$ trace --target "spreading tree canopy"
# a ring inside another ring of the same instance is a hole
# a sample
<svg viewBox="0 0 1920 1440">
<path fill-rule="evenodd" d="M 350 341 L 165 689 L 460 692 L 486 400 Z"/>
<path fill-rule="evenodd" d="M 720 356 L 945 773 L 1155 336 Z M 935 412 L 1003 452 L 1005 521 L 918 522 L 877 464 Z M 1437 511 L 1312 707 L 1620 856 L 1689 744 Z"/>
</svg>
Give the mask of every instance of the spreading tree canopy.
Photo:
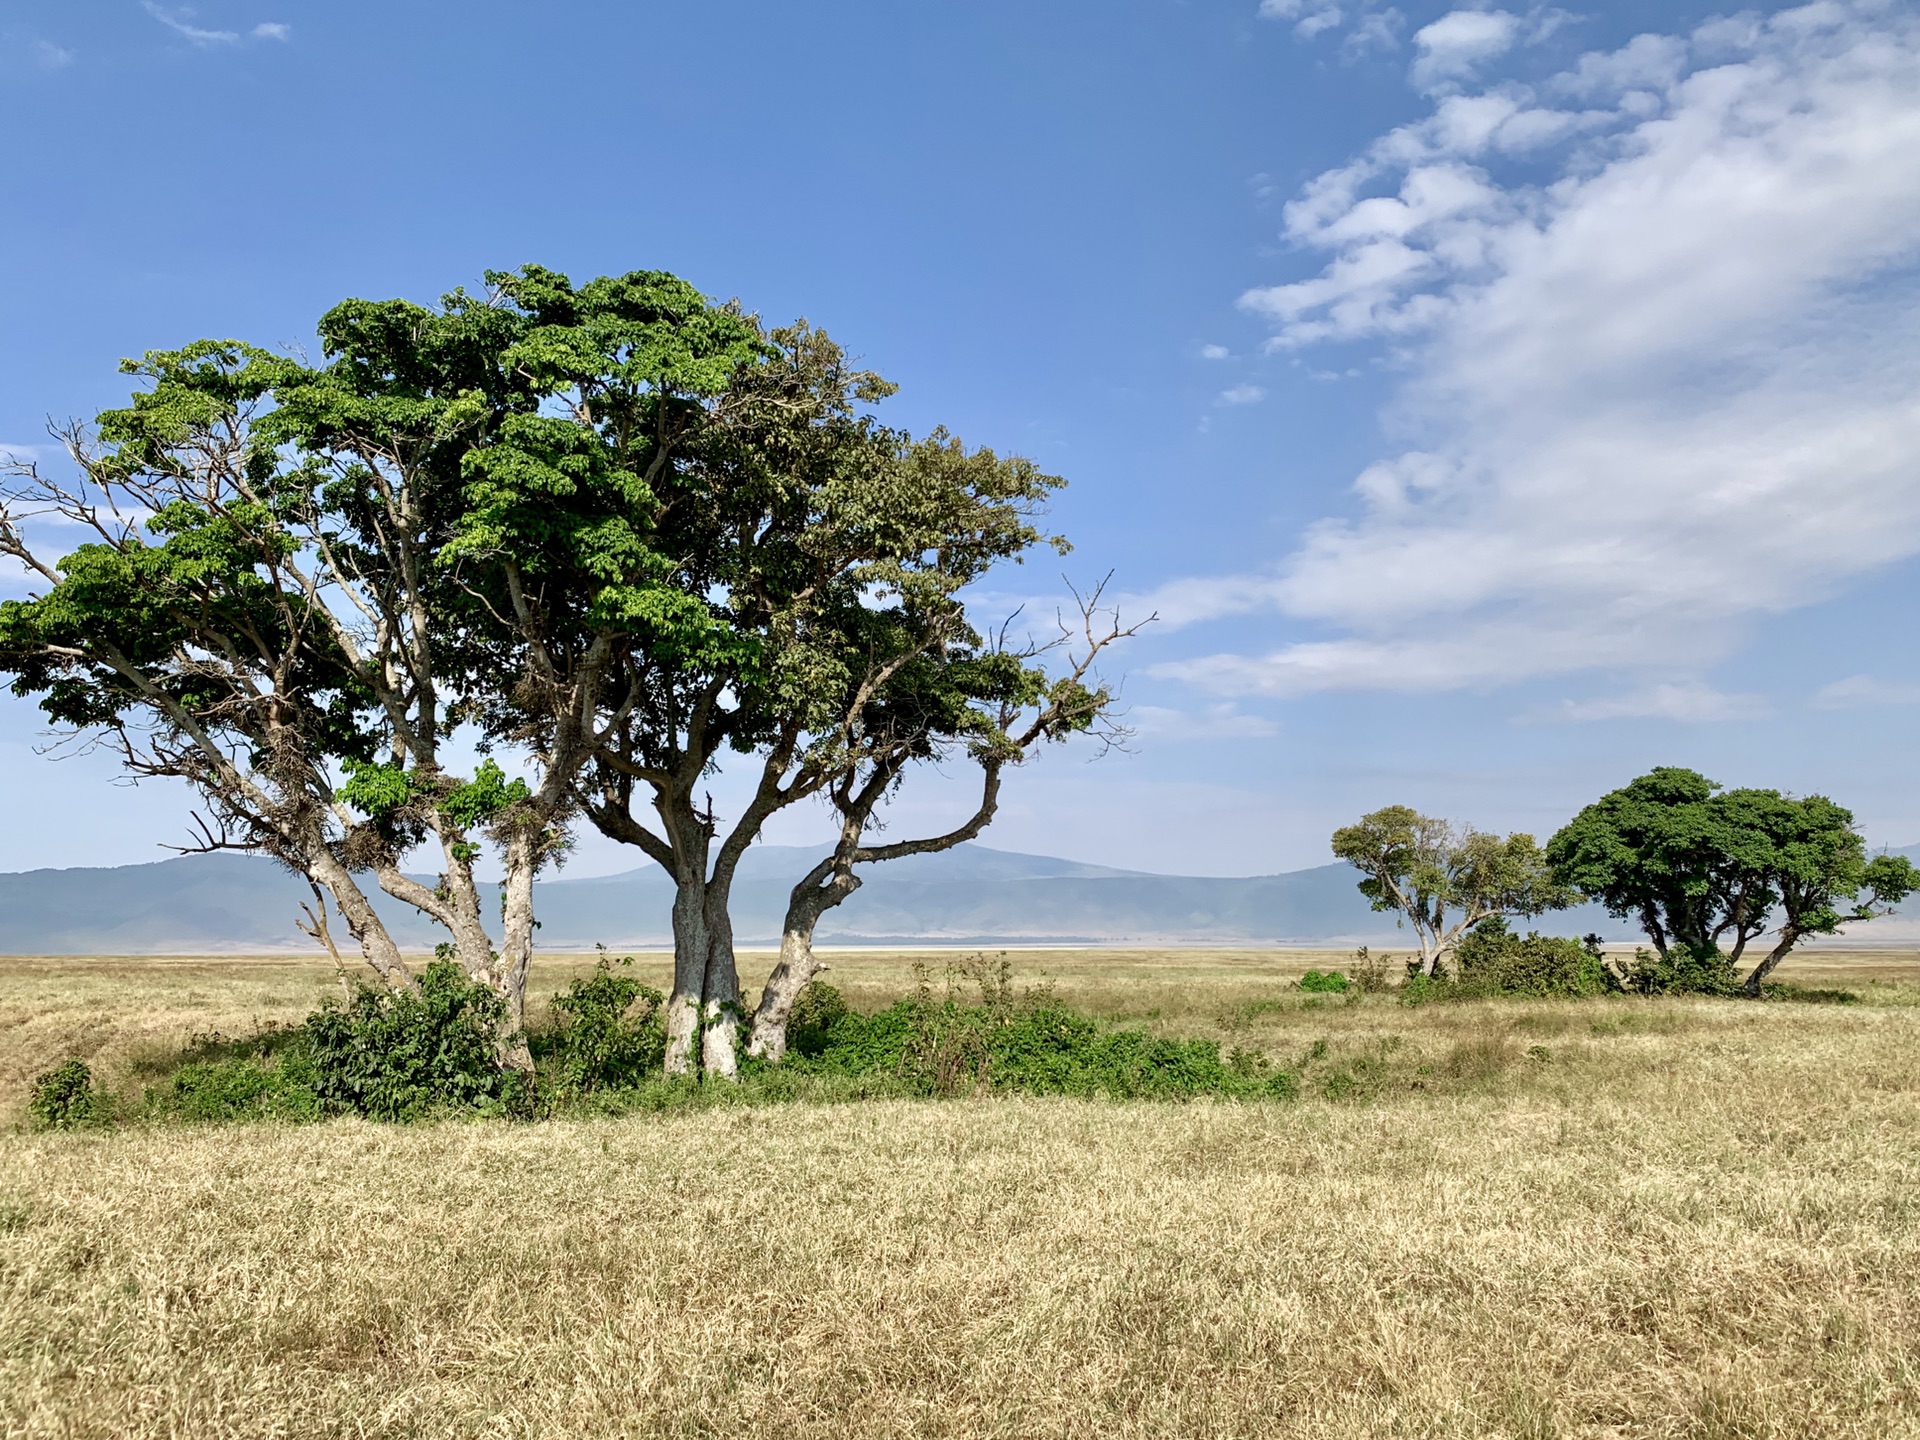
<svg viewBox="0 0 1920 1440">
<path fill-rule="evenodd" d="M 1436 975 L 1445 958 L 1476 925 L 1500 915 L 1535 915 L 1570 904 L 1572 893 L 1549 874 L 1545 858 L 1534 837 L 1520 832 L 1502 837 L 1423 815 L 1406 806 L 1388 806 L 1334 832 L 1332 852 L 1363 872 L 1359 887 L 1377 911 L 1392 912 L 1413 928 L 1419 946 L 1421 974 Z"/>
<path fill-rule="evenodd" d="M 1821 795 L 1795 799 L 1767 789 L 1727 789 L 1689 769 L 1662 766 L 1584 808 L 1549 843 L 1547 854 L 1558 880 L 1601 902 L 1616 916 L 1638 920 L 1664 964 L 1707 988 L 1731 983 L 1751 943 L 1772 930 L 1776 942 L 1743 978 L 1746 991 L 1756 995 L 1767 975 L 1803 940 L 1883 915 L 1920 886 L 1920 875 L 1902 856 L 1868 856 L 1850 811 Z"/>
</svg>

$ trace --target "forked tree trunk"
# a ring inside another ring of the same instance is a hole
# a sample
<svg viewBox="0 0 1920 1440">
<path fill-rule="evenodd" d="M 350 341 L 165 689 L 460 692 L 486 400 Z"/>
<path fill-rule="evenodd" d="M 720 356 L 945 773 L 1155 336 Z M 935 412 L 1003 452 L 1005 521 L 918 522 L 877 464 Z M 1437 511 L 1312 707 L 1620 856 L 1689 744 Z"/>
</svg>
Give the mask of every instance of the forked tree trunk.
<svg viewBox="0 0 1920 1440">
<path fill-rule="evenodd" d="M 331 896 L 354 941 L 359 945 L 363 958 L 390 989 L 412 989 L 416 982 L 389 932 L 347 867 L 323 843 L 312 846 L 303 860 L 307 875 Z"/>
</svg>

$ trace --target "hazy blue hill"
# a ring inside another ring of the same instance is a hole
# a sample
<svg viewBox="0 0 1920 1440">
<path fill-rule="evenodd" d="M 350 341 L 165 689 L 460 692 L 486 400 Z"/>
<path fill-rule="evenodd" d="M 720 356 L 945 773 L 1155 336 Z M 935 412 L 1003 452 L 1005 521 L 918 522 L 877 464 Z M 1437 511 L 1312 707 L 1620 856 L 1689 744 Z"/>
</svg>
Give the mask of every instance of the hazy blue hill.
<svg viewBox="0 0 1920 1440">
<path fill-rule="evenodd" d="M 865 886 L 821 925 L 823 944 L 896 941 L 1184 943 L 1405 943 L 1387 917 L 1373 912 L 1355 889 L 1355 873 L 1340 863 L 1272 876 L 1220 878 L 1155 875 L 969 845 L 871 868 Z M 200 855 L 135 866 L 0 874 L 0 954 L 42 954 L 210 952 L 308 948 L 294 924 L 300 903 L 311 898 L 305 883 L 266 859 L 236 855 Z M 548 879 L 539 886 L 540 943 L 546 948 L 667 944 L 671 887 L 663 873 L 650 865 L 610 877 Z M 826 852 L 821 848 L 759 846 L 748 852 L 735 888 L 734 917 L 742 944 L 777 938 L 790 885 Z M 1610 939 L 1634 939 L 1632 929 L 1586 906 L 1543 921 L 1540 928 L 1565 935 L 1597 930 Z M 410 908 L 380 897 L 376 900 L 403 946 L 428 948 L 439 935 Z"/>
</svg>

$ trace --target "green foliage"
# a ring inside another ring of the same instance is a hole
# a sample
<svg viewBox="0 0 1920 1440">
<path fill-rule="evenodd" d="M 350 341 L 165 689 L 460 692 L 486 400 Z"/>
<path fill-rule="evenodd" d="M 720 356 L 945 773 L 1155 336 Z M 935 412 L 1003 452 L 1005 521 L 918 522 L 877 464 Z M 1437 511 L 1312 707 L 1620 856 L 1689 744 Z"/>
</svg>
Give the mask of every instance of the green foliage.
<svg viewBox="0 0 1920 1440">
<path fill-rule="evenodd" d="M 375 821 L 383 821 L 409 804 L 414 795 L 412 778 L 402 766 L 349 760 L 342 763 L 348 779 L 339 789 L 340 798 Z"/>
<path fill-rule="evenodd" d="M 1416 972 L 1409 975 L 1399 988 L 1398 995 L 1401 1004 L 1415 1006 L 1442 1001 L 1465 998 L 1458 986 L 1443 976 L 1431 976 Z"/>
<path fill-rule="evenodd" d="M 1732 988 L 1734 967 L 1750 942 L 1777 925 L 1779 941 L 1765 960 L 1748 972 L 1745 989 L 1755 994 L 1770 967 L 1806 937 L 1833 934 L 1843 925 L 1882 916 L 1920 886 L 1920 875 L 1904 857 L 1868 857 L 1850 812 L 1822 795 L 1795 799 L 1770 789 L 1729 790 L 1689 769 L 1662 766 L 1582 809 L 1548 844 L 1547 855 L 1559 880 L 1600 901 L 1616 916 L 1639 920 L 1658 954 L 1635 969 L 1637 989 L 1726 993 Z"/>
<path fill-rule="evenodd" d="M 1315 969 L 1310 969 L 1298 981 L 1299 990 L 1310 993 L 1345 993 L 1350 987 L 1350 981 L 1345 974 L 1337 970 L 1325 972 Z"/>
<path fill-rule="evenodd" d="M 1330 844 L 1334 854 L 1363 873 L 1358 886 L 1376 911 L 1396 913 L 1396 923 L 1411 923 L 1431 954 L 1442 954 L 1460 932 L 1491 915 L 1533 915 L 1567 906 L 1574 896 L 1570 888 L 1552 875 L 1542 851 L 1531 835 L 1516 833 L 1504 838 L 1420 814 L 1407 806 L 1388 806 L 1335 831 Z"/>
<path fill-rule="evenodd" d="M 78 1059 L 71 1059 L 37 1077 L 33 1085 L 28 1108 L 29 1116 L 35 1124 L 44 1128 L 61 1129 L 82 1128 L 106 1122 L 111 1117 L 107 1098 L 95 1089 L 90 1066 Z"/>
<path fill-rule="evenodd" d="M 803 988 L 796 998 L 788 1019 L 787 1046 L 790 1053 L 810 1057 L 818 1056 L 826 1049 L 835 1028 L 849 1013 L 849 1008 L 838 989 L 816 978 Z"/>
<path fill-rule="evenodd" d="M 158 1113 L 189 1122 L 231 1122 L 266 1118 L 298 1122 L 318 1119 L 324 1113 L 309 1048 L 301 1044 L 276 1058 L 239 1056 L 223 1060 L 190 1062 L 175 1070 L 162 1090 L 149 1093 L 149 1104 Z"/>
<path fill-rule="evenodd" d="M 437 959 L 422 972 L 417 991 L 377 992 L 365 989 L 345 1006 L 329 1006 L 308 1017 L 305 1028 L 310 1050 L 314 1091 L 323 1110 L 355 1112 L 380 1120 L 406 1121 L 463 1109 L 484 1114 L 524 1114 L 532 1100 L 523 1077 L 502 1068 L 495 1041 L 505 1004 L 490 988 L 469 979 L 456 964 Z"/>
<path fill-rule="evenodd" d="M 1224 1060 L 1216 1041 L 1168 1039 L 1112 1025 L 1070 1010 L 1044 989 L 1014 996 L 1004 964 L 996 971 L 978 960 L 960 971 L 980 984 L 980 1002 L 963 1004 L 950 977 L 945 995 L 936 997 L 924 979 L 918 995 L 870 1016 L 842 1010 L 812 1047 L 787 1061 L 797 1072 L 850 1078 L 895 1076 L 910 1093 L 933 1096 L 1007 1092 L 1123 1098 L 1187 1099 L 1202 1096 L 1289 1097 L 1296 1092 L 1295 1075 L 1248 1054 Z"/>
<path fill-rule="evenodd" d="M 490 822 L 511 806 L 524 803 L 530 798 L 530 792 L 525 780 L 518 778 L 508 782 L 500 766 L 490 758 L 481 763 L 472 780 L 453 789 L 441 802 L 440 809 L 464 829 L 474 829 Z"/>
<path fill-rule="evenodd" d="M 551 1032 L 537 1038 L 534 1051 L 546 1083 L 561 1097 L 575 1097 L 603 1090 L 633 1088 L 654 1078 L 661 1072 L 666 1046 L 662 993 L 631 977 L 632 957 L 624 957 L 616 962 L 603 954 L 593 974 L 578 980 L 551 1002 L 559 1021 Z"/>
<path fill-rule="evenodd" d="M 1460 987 L 1475 994 L 1547 997 L 1585 997 L 1617 991 L 1620 987 L 1607 967 L 1596 942 L 1587 943 L 1530 932 L 1524 937 L 1513 934 L 1504 921 L 1496 917 L 1478 925 L 1455 951 Z"/>
<path fill-rule="evenodd" d="M 1642 948 L 1636 951 L 1635 961 L 1624 976 L 1624 987 L 1640 995 L 1691 994 L 1730 996 L 1742 993 L 1740 978 L 1731 958 L 1714 946 L 1670 946 L 1662 954 Z"/>
</svg>

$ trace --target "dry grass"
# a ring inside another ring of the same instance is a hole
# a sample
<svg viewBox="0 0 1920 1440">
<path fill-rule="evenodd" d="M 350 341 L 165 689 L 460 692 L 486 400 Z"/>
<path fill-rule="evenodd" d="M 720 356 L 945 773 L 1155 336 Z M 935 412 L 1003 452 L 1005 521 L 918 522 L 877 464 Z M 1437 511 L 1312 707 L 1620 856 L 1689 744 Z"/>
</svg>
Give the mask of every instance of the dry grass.
<svg viewBox="0 0 1920 1440">
<path fill-rule="evenodd" d="M 1405 1007 L 1301 998 L 1278 979 L 1324 957 L 1188 953 L 1121 957 L 1050 952 L 1020 960 L 1052 971 L 1063 996 L 1284 1056 L 1313 1055 L 1306 1098 L 1294 1104 L 1185 1106 L 1018 1100 L 791 1107 L 537 1125 L 249 1127 L 0 1137 L 0 1432 L 9 1435 L 776 1436 L 1920 1435 L 1920 1014 L 1906 985 L 1877 984 L 1861 1006 L 1629 1001 Z M 0 985 L 1 1085 L 87 1045 L 108 1071 L 188 1032 L 300 1015 L 333 983 L 327 970 L 297 962 L 12 961 Z M 863 1000 L 889 998 L 913 978 L 902 957 L 843 958 L 834 978 Z M 1912 975 L 1913 958 L 1880 956 L 1789 979 Z"/>
</svg>

